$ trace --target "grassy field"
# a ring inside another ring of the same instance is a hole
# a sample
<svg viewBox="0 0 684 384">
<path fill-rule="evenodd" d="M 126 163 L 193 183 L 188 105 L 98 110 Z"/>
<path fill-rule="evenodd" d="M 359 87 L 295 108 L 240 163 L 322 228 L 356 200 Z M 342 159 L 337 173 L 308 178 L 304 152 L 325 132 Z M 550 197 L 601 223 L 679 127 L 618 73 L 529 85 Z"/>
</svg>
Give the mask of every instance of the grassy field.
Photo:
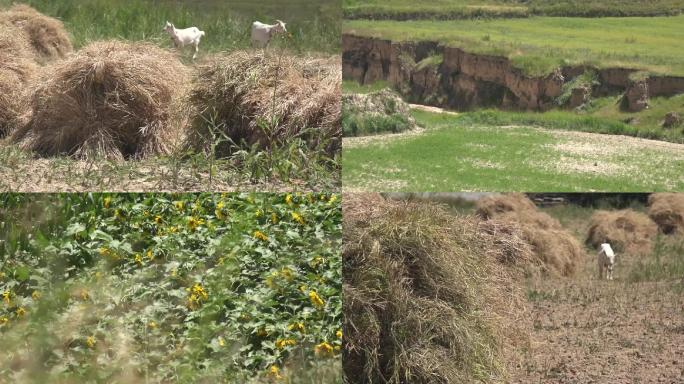
<svg viewBox="0 0 684 384">
<path fill-rule="evenodd" d="M 345 22 L 344 31 L 356 34 L 382 37 L 398 41 L 415 41 L 424 40 L 437 41 L 473 52 L 508 56 L 516 66 L 533 75 L 545 74 L 562 65 L 575 64 L 588 64 L 600 67 L 628 67 L 661 74 L 684 75 L 684 54 L 679 47 L 684 37 L 684 30 L 680 27 L 684 21 L 684 16 L 669 17 L 600 18 L 537 17 L 523 20 L 514 19 L 440 21 L 383 21 L 353 20 Z"/>
<path fill-rule="evenodd" d="M 364 190 L 383 191 L 451 191 L 455 190 L 552 192 L 557 191 L 642 191 L 683 190 L 684 148 L 680 145 L 635 139 L 625 136 L 603 135 L 568 131 L 561 129 L 542 129 L 531 126 L 529 121 L 508 120 L 512 126 L 481 123 L 465 115 L 455 116 L 419 111 L 413 111 L 419 126 L 427 128 L 425 132 L 416 134 L 345 139 L 342 164 L 344 189 L 350 191 Z M 588 127 L 580 120 L 574 129 Z M 620 133 L 621 126 L 615 126 L 617 130 L 604 133 Z"/>
<path fill-rule="evenodd" d="M 647 16 L 680 14 L 684 9 L 684 2 L 680 0 L 657 0 L 651 1 L 627 0 L 603 0 L 599 1 L 583 0 L 563 0 L 559 1 L 545 0 L 431 0 L 418 2 L 407 0 L 393 0 L 389 1 L 373 0 L 366 1 L 354 0 L 343 0 L 345 18 L 352 19 L 358 18 L 377 19 L 453 19 L 476 18 L 517 17 L 528 17 L 534 15 L 575 16 L 598 17 L 613 16 Z"/>
<path fill-rule="evenodd" d="M 169 0 L 91 0 L 82 2 L 71 0 L 27 0 L 21 2 L 31 5 L 43 13 L 61 19 L 72 36 L 76 49 L 90 41 L 111 38 L 118 38 L 137 41 L 152 41 L 168 47 L 172 46 L 171 39 L 162 31 L 165 21 L 171 21 L 179 28 L 196 26 L 208 33 L 201 44 L 202 49 L 209 51 L 222 51 L 250 47 L 250 24 L 257 19 L 266 22 L 281 19 L 288 23 L 288 30 L 293 34 L 292 39 L 274 42 L 292 50 L 300 52 L 317 52 L 338 53 L 340 48 L 341 7 L 337 1 L 323 0 L 314 3 L 300 0 L 292 0 L 285 2 L 271 0 L 259 3 L 258 8 L 254 3 L 243 0 L 227 2 L 212 0 L 181 2 Z M 0 7 L 10 6 L 15 0 L 0 0 Z"/>
<path fill-rule="evenodd" d="M 0 336 L 4 350 L 0 358 L 0 381 L 20 383 L 40 382 L 183 383 L 211 382 L 232 383 L 340 383 L 341 318 L 341 213 L 339 196 L 324 194 L 175 194 L 68 194 L 36 195 L 0 194 Z"/>
</svg>

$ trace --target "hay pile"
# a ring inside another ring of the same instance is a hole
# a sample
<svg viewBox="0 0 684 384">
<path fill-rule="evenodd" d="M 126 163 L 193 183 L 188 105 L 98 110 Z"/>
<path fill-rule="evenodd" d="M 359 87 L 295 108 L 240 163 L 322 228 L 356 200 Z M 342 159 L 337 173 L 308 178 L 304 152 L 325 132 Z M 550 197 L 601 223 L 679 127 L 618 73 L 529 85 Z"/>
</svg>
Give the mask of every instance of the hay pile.
<svg viewBox="0 0 684 384">
<path fill-rule="evenodd" d="M 189 84 L 189 71 L 172 53 L 150 44 L 109 41 L 92 43 L 67 59 L 51 65 L 44 70 L 31 99 L 32 115 L 27 125 L 16 132 L 12 137 L 13 141 L 44 156 L 71 155 L 82 158 L 103 155 L 111 159 L 134 158 L 170 152 L 174 142 L 180 139 L 184 115 L 180 106 Z"/>
<path fill-rule="evenodd" d="M 646 253 L 650 251 L 652 247 L 652 243 L 657 233 L 657 226 L 651 221 L 647 215 L 628 209 L 616 211 L 596 211 L 591 218 L 587 236 L 586 243 L 597 250 L 602 243 L 609 243 L 614 250 L 618 252 L 637 254 Z"/>
<path fill-rule="evenodd" d="M 497 229 L 488 225 L 489 233 L 481 228 L 482 223 L 476 218 L 451 215 L 438 206 L 427 203 L 398 202 L 386 201 L 377 195 L 360 195 L 348 194 L 343 201 L 344 223 L 343 276 L 345 347 L 343 351 L 343 364 L 347 383 L 445 383 L 482 382 L 501 380 L 506 375 L 501 360 L 504 346 L 515 348 L 520 339 L 517 328 L 500 323 L 503 316 L 517 326 L 523 315 L 521 296 L 509 273 L 498 261 L 528 258 L 530 250 L 522 239 L 508 235 L 493 235 Z"/>
<path fill-rule="evenodd" d="M 0 24 L 0 137 L 4 137 L 20 125 L 20 118 L 27 110 L 27 94 L 25 90 L 27 85 L 34 77 L 38 69 L 32 58 L 30 48 L 25 40 L 14 38 L 18 32 L 16 27 Z"/>
<path fill-rule="evenodd" d="M 661 232 L 668 234 L 676 234 L 674 233 L 684 234 L 684 193 L 658 193 L 649 195 L 648 204 L 649 207 L 648 212 L 649 217 L 657 224 Z"/>
<path fill-rule="evenodd" d="M 54 18 L 46 16 L 27 5 L 20 4 L 14 6 L 7 10 L 0 12 L 0 24 L 12 25 L 21 29 L 23 37 L 29 42 L 35 57 L 39 60 L 48 60 L 64 57 L 73 50 L 72 44 L 62 22 Z"/>
<path fill-rule="evenodd" d="M 564 229 L 558 221 L 545 213 L 539 211 L 534 204 L 525 196 L 521 194 L 510 194 L 506 195 L 491 196 L 478 200 L 476 214 L 486 220 L 495 220 L 519 226 L 522 236 L 532 248 L 534 257 L 531 262 L 544 272 L 568 276 L 573 275 L 584 256 L 584 252 L 581 245 L 574 236 Z"/>
<path fill-rule="evenodd" d="M 306 140 L 310 148 L 324 148 L 331 156 L 341 150 L 340 131 L 340 119 L 341 69 L 340 58 L 321 59 L 303 58 L 285 54 L 281 56 L 259 51 L 238 51 L 217 57 L 199 67 L 199 73 L 191 94 L 191 103 L 199 113 L 188 136 L 190 148 L 208 151 L 207 145 L 213 141 L 209 121 L 213 123 L 221 134 L 239 146 L 244 141 L 248 146 L 256 145 L 262 149 L 281 146 L 297 138 Z M 229 156 L 235 149 L 230 141 L 216 147 L 217 156 Z"/>
<path fill-rule="evenodd" d="M 388 89 L 366 94 L 342 94 L 342 103 L 343 107 L 342 116 L 343 135 L 346 137 L 359 136 L 382 133 L 397 133 L 418 128 L 416 122 L 412 115 L 409 104 L 402 100 L 398 93 Z"/>
</svg>

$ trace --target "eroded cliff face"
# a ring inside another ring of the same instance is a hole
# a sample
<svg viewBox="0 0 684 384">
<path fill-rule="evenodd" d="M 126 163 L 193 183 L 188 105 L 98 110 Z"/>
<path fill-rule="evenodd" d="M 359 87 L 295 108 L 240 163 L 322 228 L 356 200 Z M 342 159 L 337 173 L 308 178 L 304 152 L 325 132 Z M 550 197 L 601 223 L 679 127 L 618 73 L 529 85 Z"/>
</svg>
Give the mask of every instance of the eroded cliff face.
<svg viewBox="0 0 684 384">
<path fill-rule="evenodd" d="M 600 85 L 576 95 L 571 104 L 576 103 L 579 99 L 586 100 L 591 96 L 603 96 L 611 94 L 624 94 L 625 100 L 623 104 L 629 109 L 646 108 L 648 97 L 667 96 L 684 93 L 684 77 L 652 77 L 642 80 L 634 81 L 629 77 L 637 70 L 624 68 L 598 69 L 582 66 L 560 68 L 555 72 L 543 77 L 531 77 L 514 67 L 506 57 L 468 53 L 459 48 L 449 47 L 433 42 L 394 42 L 382 39 L 344 34 L 343 39 L 343 78 L 365 84 L 381 80 L 387 81 L 405 97 L 412 102 L 464 110 L 480 107 L 493 107 L 529 110 L 546 110 L 556 105 L 556 99 L 562 94 L 564 84 L 588 70 L 594 70 L 598 75 Z M 441 57 L 441 61 L 435 64 L 421 65 L 422 61 L 435 56 Z"/>
</svg>

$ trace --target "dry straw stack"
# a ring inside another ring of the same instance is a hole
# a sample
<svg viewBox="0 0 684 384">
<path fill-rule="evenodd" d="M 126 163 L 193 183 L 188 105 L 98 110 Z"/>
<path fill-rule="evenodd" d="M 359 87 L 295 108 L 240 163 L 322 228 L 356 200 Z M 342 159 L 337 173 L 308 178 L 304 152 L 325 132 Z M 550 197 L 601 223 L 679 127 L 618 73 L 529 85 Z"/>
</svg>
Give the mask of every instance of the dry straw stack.
<svg viewBox="0 0 684 384">
<path fill-rule="evenodd" d="M 522 339 L 517 328 L 503 325 L 501 321 L 504 317 L 516 325 L 522 316 L 521 295 L 511 276 L 512 270 L 504 266 L 500 261 L 528 259 L 530 250 L 524 240 L 511 234 L 505 234 L 476 218 L 452 215 L 436 205 L 424 203 L 389 202 L 376 195 L 352 195 L 346 195 L 343 203 L 344 221 L 343 276 L 345 346 L 343 363 L 347 381 L 351 383 L 445 383 L 484 382 L 501 380 L 505 375 L 502 360 L 503 347 L 515 345 Z M 481 225 L 486 225 L 489 231 L 482 230 Z"/>
<path fill-rule="evenodd" d="M 680 193 L 657 193 L 649 196 L 648 203 L 649 207 L 648 212 L 649 217 L 657 224 L 661 232 L 667 234 L 679 234 L 684 235 L 684 194 Z"/>
<path fill-rule="evenodd" d="M 523 237 L 531 247 L 534 257 L 531 261 L 544 272 L 568 276 L 573 275 L 584 256 L 584 252 L 580 243 L 567 231 L 561 225 L 558 221 L 545 213 L 539 211 L 531 200 L 521 194 L 510 194 L 508 195 L 490 196 L 480 200 L 477 205 L 477 215 L 486 220 L 495 220 L 519 227 Z"/>
<path fill-rule="evenodd" d="M 191 96 L 191 103 L 199 113 L 188 136 L 192 148 L 208 151 L 207 145 L 215 136 L 226 137 L 238 145 L 242 142 L 264 148 L 286 144 L 297 137 L 307 141 L 312 148 L 325 148 L 329 154 L 335 154 L 341 147 L 340 137 L 341 131 L 341 66 L 339 58 L 316 59 L 265 53 L 261 51 L 238 51 L 226 55 L 218 56 L 199 66 L 199 71 Z M 234 149 L 232 143 L 227 142 L 217 147 L 218 156 L 228 156 Z M 209 132 L 210 120 L 220 132 Z"/>
<path fill-rule="evenodd" d="M 44 156 L 63 155 L 73 155 L 83 158 L 102 156 L 115 159 L 144 157 L 148 155 L 168 153 L 178 141 L 187 115 L 182 113 L 181 105 L 189 83 L 189 70 L 170 52 L 146 43 L 127 43 L 118 41 L 94 42 L 66 59 L 46 67 L 33 92 L 31 103 L 32 114 L 27 125 L 13 134 L 13 141 Z"/>
<path fill-rule="evenodd" d="M 0 137 L 5 136 L 21 124 L 20 117 L 26 113 L 27 98 L 26 87 L 36 74 L 38 67 L 34 61 L 31 50 L 27 40 L 16 37 L 19 32 L 17 28 L 11 25 L 0 24 Z"/>
<path fill-rule="evenodd" d="M 634 254 L 646 254 L 650 252 L 658 230 L 654 222 L 645 214 L 628 209 L 624 210 L 612 211 L 598 211 L 593 214 L 591 218 L 587 236 L 586 243 L 594 248 L 598 249 L 602 243 L 610 243 L 613 249 L 619 252 Z"/>
<path fill-rule="evenodd" d="M 64 27 L 62 22 L 54 18 L 43 15 L 34 9 L 26 5 L 19 4 L 14 6 L 7 10 L 0 12 L 0 24 L 12 25 L 20 29 L 23 39 L 29 42 L 32 50 L 37 59 L 44 61 L 48 61 L 57 58 L 63 58 L 73 50 L 69 36 Z"/>
</svg>

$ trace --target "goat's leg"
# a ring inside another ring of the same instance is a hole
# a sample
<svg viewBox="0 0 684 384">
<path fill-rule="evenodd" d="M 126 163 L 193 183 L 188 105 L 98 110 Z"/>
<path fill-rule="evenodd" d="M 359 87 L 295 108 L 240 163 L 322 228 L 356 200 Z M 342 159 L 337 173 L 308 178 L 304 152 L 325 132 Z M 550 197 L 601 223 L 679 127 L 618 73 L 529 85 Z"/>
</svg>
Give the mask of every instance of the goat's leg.
<svg viewBox="0 0 684 384">
<path fill-rule="evenodd" d="M 197 56 L 199 51 L 198 46 L 199 46 L 199 42 L 195 42 L 194 44 L 195 52 L 193 56 L 193 60 L 195 60 Z"/>
</svg>

